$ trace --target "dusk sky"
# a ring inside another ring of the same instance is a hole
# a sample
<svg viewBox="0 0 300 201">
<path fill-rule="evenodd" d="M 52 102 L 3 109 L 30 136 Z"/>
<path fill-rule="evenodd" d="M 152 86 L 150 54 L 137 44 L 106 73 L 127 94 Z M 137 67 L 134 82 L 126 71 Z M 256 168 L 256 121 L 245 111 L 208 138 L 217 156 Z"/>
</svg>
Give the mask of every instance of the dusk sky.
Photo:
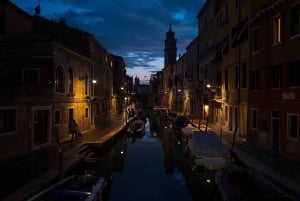
<svg viewBox="0 0 300 201">
<path fill-rule="evenodd" d="M 134 77 L 138 76 L 143 84 L 147 82 L 152 74 L 163 69 L 164 57 L 164 47 L 165 33 L 168 31 L 170 22 L 177 41 L 177 54 L 183 54 L 187 46 L 197 35 L 197 15 L 201 8 L 205 0 L 84 0 L 40 0 L 41 11 L 40 15 L 48 19 L 57 20 L 62 17 L 66 18 L 66 25 L 91 33 L 110 53 L 124 57 L 127 74 Z M 35 7 L 39 4 L 39 0 L 10 0 L 18 7 L 30 14 L 34 14 Z"/>
</svg>

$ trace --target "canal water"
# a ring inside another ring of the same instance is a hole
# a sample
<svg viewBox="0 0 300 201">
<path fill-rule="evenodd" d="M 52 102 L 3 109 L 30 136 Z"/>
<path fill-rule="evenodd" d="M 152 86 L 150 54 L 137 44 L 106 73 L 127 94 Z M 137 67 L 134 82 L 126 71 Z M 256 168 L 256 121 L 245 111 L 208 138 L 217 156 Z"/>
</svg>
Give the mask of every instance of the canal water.
<svg viewBox="0 0 300 201">
<path fill-rule="evenodd" d="M 148 118 L 145 127 L 145 133 L 139 136 L 130 136 L 127 132 L 120 136 L 113 145 L 103 151 L 82 166 L 84 170 L 84 174 L 90 173 L 106 177 L 109 181 L 110 188 L 109 191 L 108 201 L 148 201 L 194 201 L 198 200 L 205 201 L 215 201 L 219 200 L 219 194 L 213 178 L 204 176 L 198 176 L 193 174 L 186 161 L 186 157 L 180 143 L 176 138 L 171 128 L 166 124 L 161 123 L 158 118 L 149 120 Z"/>
</svg>

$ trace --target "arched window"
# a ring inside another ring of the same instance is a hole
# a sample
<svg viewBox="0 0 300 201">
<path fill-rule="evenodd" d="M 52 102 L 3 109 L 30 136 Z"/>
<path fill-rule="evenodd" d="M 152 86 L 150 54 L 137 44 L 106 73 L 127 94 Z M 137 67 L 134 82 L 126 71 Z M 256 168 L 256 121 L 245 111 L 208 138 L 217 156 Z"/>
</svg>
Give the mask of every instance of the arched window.
<svg viewBox="0 0 300 201">
<path fill-rule="evenodd" d="M 56 78 L 55 82 L 56 86 L 56 92 L 61 92 L 61 93 L 65 92 L 65 82 L 64 73 L 63 69 L 61 65 L 59 65 L 58 67 L 57 65 L 56 72 Z"/>
<path fill-rule="evenodd" d="M 74 90 L 73 92 L 73 71 L 70 66 L 68 74 L 68 85 L 69 93 L 72 94 L 73 94 Z"/>
</svg>

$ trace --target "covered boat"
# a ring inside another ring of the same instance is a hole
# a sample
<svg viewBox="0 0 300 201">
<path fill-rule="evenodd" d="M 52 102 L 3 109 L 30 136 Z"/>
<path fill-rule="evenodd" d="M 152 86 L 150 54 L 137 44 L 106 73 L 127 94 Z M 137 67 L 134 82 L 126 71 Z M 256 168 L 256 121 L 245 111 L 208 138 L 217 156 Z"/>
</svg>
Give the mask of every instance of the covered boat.
<svg viewBox="0 0 300 201">
<path fill-rule="evenodd" d="M 91 175 L 74 175 L 66 178 L 54 184 L 48 188 L 40 192 L 27 200 L 28 201 L 64 201 L 68 200 L 77 201 L 102 201 L 107 199 L 108 193 L 108 186 L 107 182 L 105 178 Z"/>
<path fill-rule="evenodd" d="M 223 171 L 219 172 L 217 179 L 217 184 L 221 197 L 223 201 L 245 201 L 243 200 L 252 201 L 258 201 L 262 200 L 267 201 L 296 201 L 297 199 L 293 196 L 288 194 L 283 191 L 277 186 L 273 184 L 273 183 L 257 173 L 248 169 L 233 164 L 229 164 L 231 165 L 226 166 Z"/>
<path fill-rule="evenodd" d="M 181 128 L 182 132 L 184 136 L 184 137 L 191 138 L 195 132 L 197 132 L 201 130 L 197 128 L 192 124 L 189 124 L 185 127 Z"/>
<path fill-rule="evenodd" d="M 128 132 L 132 134 L 137 134 L 144 133 L 145 129 L 145 121 L 144 121 L 141 119 L 137 119 L 133 121 L 130 125 L 128 129 Z"/>
<path fill-rule="evenodd" d="M 172 124 L 173 128 L 177 128 L 179 129 L 185 127 L 190 123 L 189 119 L 184 116 L 180 115 L 177 116 L 173 119 Z"/>
<path fill-rule="evenodd" d="M 214 132 L 210 131 L 195 131 L 191 139 L 188 143 L 187 148 L 189 154 L 191 159 L 192 165 L 192 169 L 197 172 L 201 172 L 207 170 L 220 170 L 224 167 L 231 162 L 231 155 L 226 146 L 218 137 Z"/>
</svg>

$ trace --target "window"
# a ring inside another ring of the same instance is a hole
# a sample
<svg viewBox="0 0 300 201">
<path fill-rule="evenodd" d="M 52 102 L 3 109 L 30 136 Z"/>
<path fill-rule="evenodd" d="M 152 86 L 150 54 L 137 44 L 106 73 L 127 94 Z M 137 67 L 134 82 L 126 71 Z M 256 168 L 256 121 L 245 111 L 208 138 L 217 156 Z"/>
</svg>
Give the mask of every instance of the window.
<svg viewBox="0 0 300 201">
<path fill-rule="evenodd" d="M 69 88 L 69 93 L 72 94 L 73 94 L 74 90 L 73 92 L 73 71 L 70 67 L 69 69 L 69 73 L 68 78 L 69 78 L 68 82 Z"/>
<path fill-rule="evenodd" d="M 65 92 L 65 86 L 64 82 L 65 82 L 64 74 L 62 66 L 57 66 L 56 71 L 56 78 L 55 82 L 56 88 L 56 92 L 60 92 L 61 93 Z"/>
<path fill-rule="evenodd" d="M 235 0 L 235 9 L 238 9 L 240 5 L 240 0 Z"/>
<path fill-rule="evenodd" d="M 228 90 L 228 70 L 226 70 L 225 73 L 225 90 Z"/>
<path fill-rule="evenodd" d="M 242 62 L 241 73 L 241 88 L 247 88 L 247 64 L 245 61 L 243 64 Z"/>
<path fill-rule="evenodd" d="M 239 65 L 237 65 L 239 64 L 235 65 L 235 89 L 238 89 L 239 87 L 239 81 L 240 83 L 239 76 L 240 78 L 239 73 Z"/>
<path fill-rule="evenodd" d="M 39 70 L 35 68 L 30 68 L 26 69 L 22 69 L 22 82 L 25 84 L 37 84 L 39 81 Z"/>
<path fill-rule="evenodd" d="M 258 70 L 251 70 L 250 73 L 250 86 L 249 86 L 251 90 L 254 90 L 259 89 L 259 74 Z"/>
<path fill-rule="evenodd" d="M 257 109 L 251 109 L 250 112 L 250 128 L 253 129 L 257 129 Z"/>
<path fill-rule="evenodd" d="M 84 91 L 85 95 L 88 95 L 88 90 L 89 82 L 88 75 L 89 74 L 85 73 L 85 86 Z"/>
<path fill-rule="evenodd" d="M 258 44 L 259 40 L 257 39 L 259 39 L 258 35 L 259 37 L 258 32 L 258 28 L 257 28 L 253 30 L 252 37 L 252 52 L 254 52 L 258 51 Z"/>
<path fill-rule="evenodd" d="M 282 17 L 281 16 L 277 16 L 275 17 L 274 17 L 272 21 L 273 31 L 272 35 L 273 37 L 273 44 L 278 44 L 278 43 L 282 42 L 282 23 L 281 25 L 282 21 Z"/>
<path fill-rule="evenodd" d="M 289 15 L 290 19 L 289 17 L 290 27 L 290 35 L 291 37 L 296 35 L 300 34 L 300 3 L 290 8 Z"/>
<path fill-rule="evenodd" d="M 0 135 L 5 134 L 16 131 L 16 109 L 12 109 L 14 108 L 10 109 L 0 109 Z"/>
<path fill-rule="evenodd" d="M 228 18 L 229 14 L 228 15 L 229 11 L 228 13 L 229 8 L 228 4 L 226 4 L 225 9 L 225 15 L 224 20 L 226 24 L 228 22 Z"/>
<path fill-rule="evenodd" d="M 300 85 L 300 60 L 295 60 L 297 61 L 292 61 L 288 63 L 288 80 L 287 78 L 288 82 L 288 86 L 291 87 L 299 87 Z"/>
<path fill-rule="evenodd" d="M 6 32 L 6 22 L 5 18 L 6 18 L 5 14 L 1 13 L 0 14 L 0 35 L 4 35 Z"/>
<path fill-rule="evenodd" d="M 55 111 L 55 112 L 54 116 L 55 114 L 54 125 L 59 125 L 61 122 L 61 115 L 60 111 Z"/>
<path fill-rule="evenodd" d="M 272 118 L 280 119 L 280 115 L 279 111 L 274 111 L 273 109 L 272 114 Z"/>
<path fill-rule="evenodd" d="M 288 114 L 287 117 L 287 132 L 288 138 L 298 140 L 298 135 L 299 125 L 298 121 L 299 123 L 299 116 L 296 114 Z"/>
<path fill-rule="evenodd" d="M 85 118 L 89 118 L 89 109 L 87 108 L 85 108 Z"/>
<path fill-rule="evenodd" d="M 272 88 L 280 88 L 281 86 L 281 82 L 282 66 L 280 65 L 274 65 L 276 66 L 271 66 L 272 70 L 271 68 L 271 82 Z"/>
</svg>

